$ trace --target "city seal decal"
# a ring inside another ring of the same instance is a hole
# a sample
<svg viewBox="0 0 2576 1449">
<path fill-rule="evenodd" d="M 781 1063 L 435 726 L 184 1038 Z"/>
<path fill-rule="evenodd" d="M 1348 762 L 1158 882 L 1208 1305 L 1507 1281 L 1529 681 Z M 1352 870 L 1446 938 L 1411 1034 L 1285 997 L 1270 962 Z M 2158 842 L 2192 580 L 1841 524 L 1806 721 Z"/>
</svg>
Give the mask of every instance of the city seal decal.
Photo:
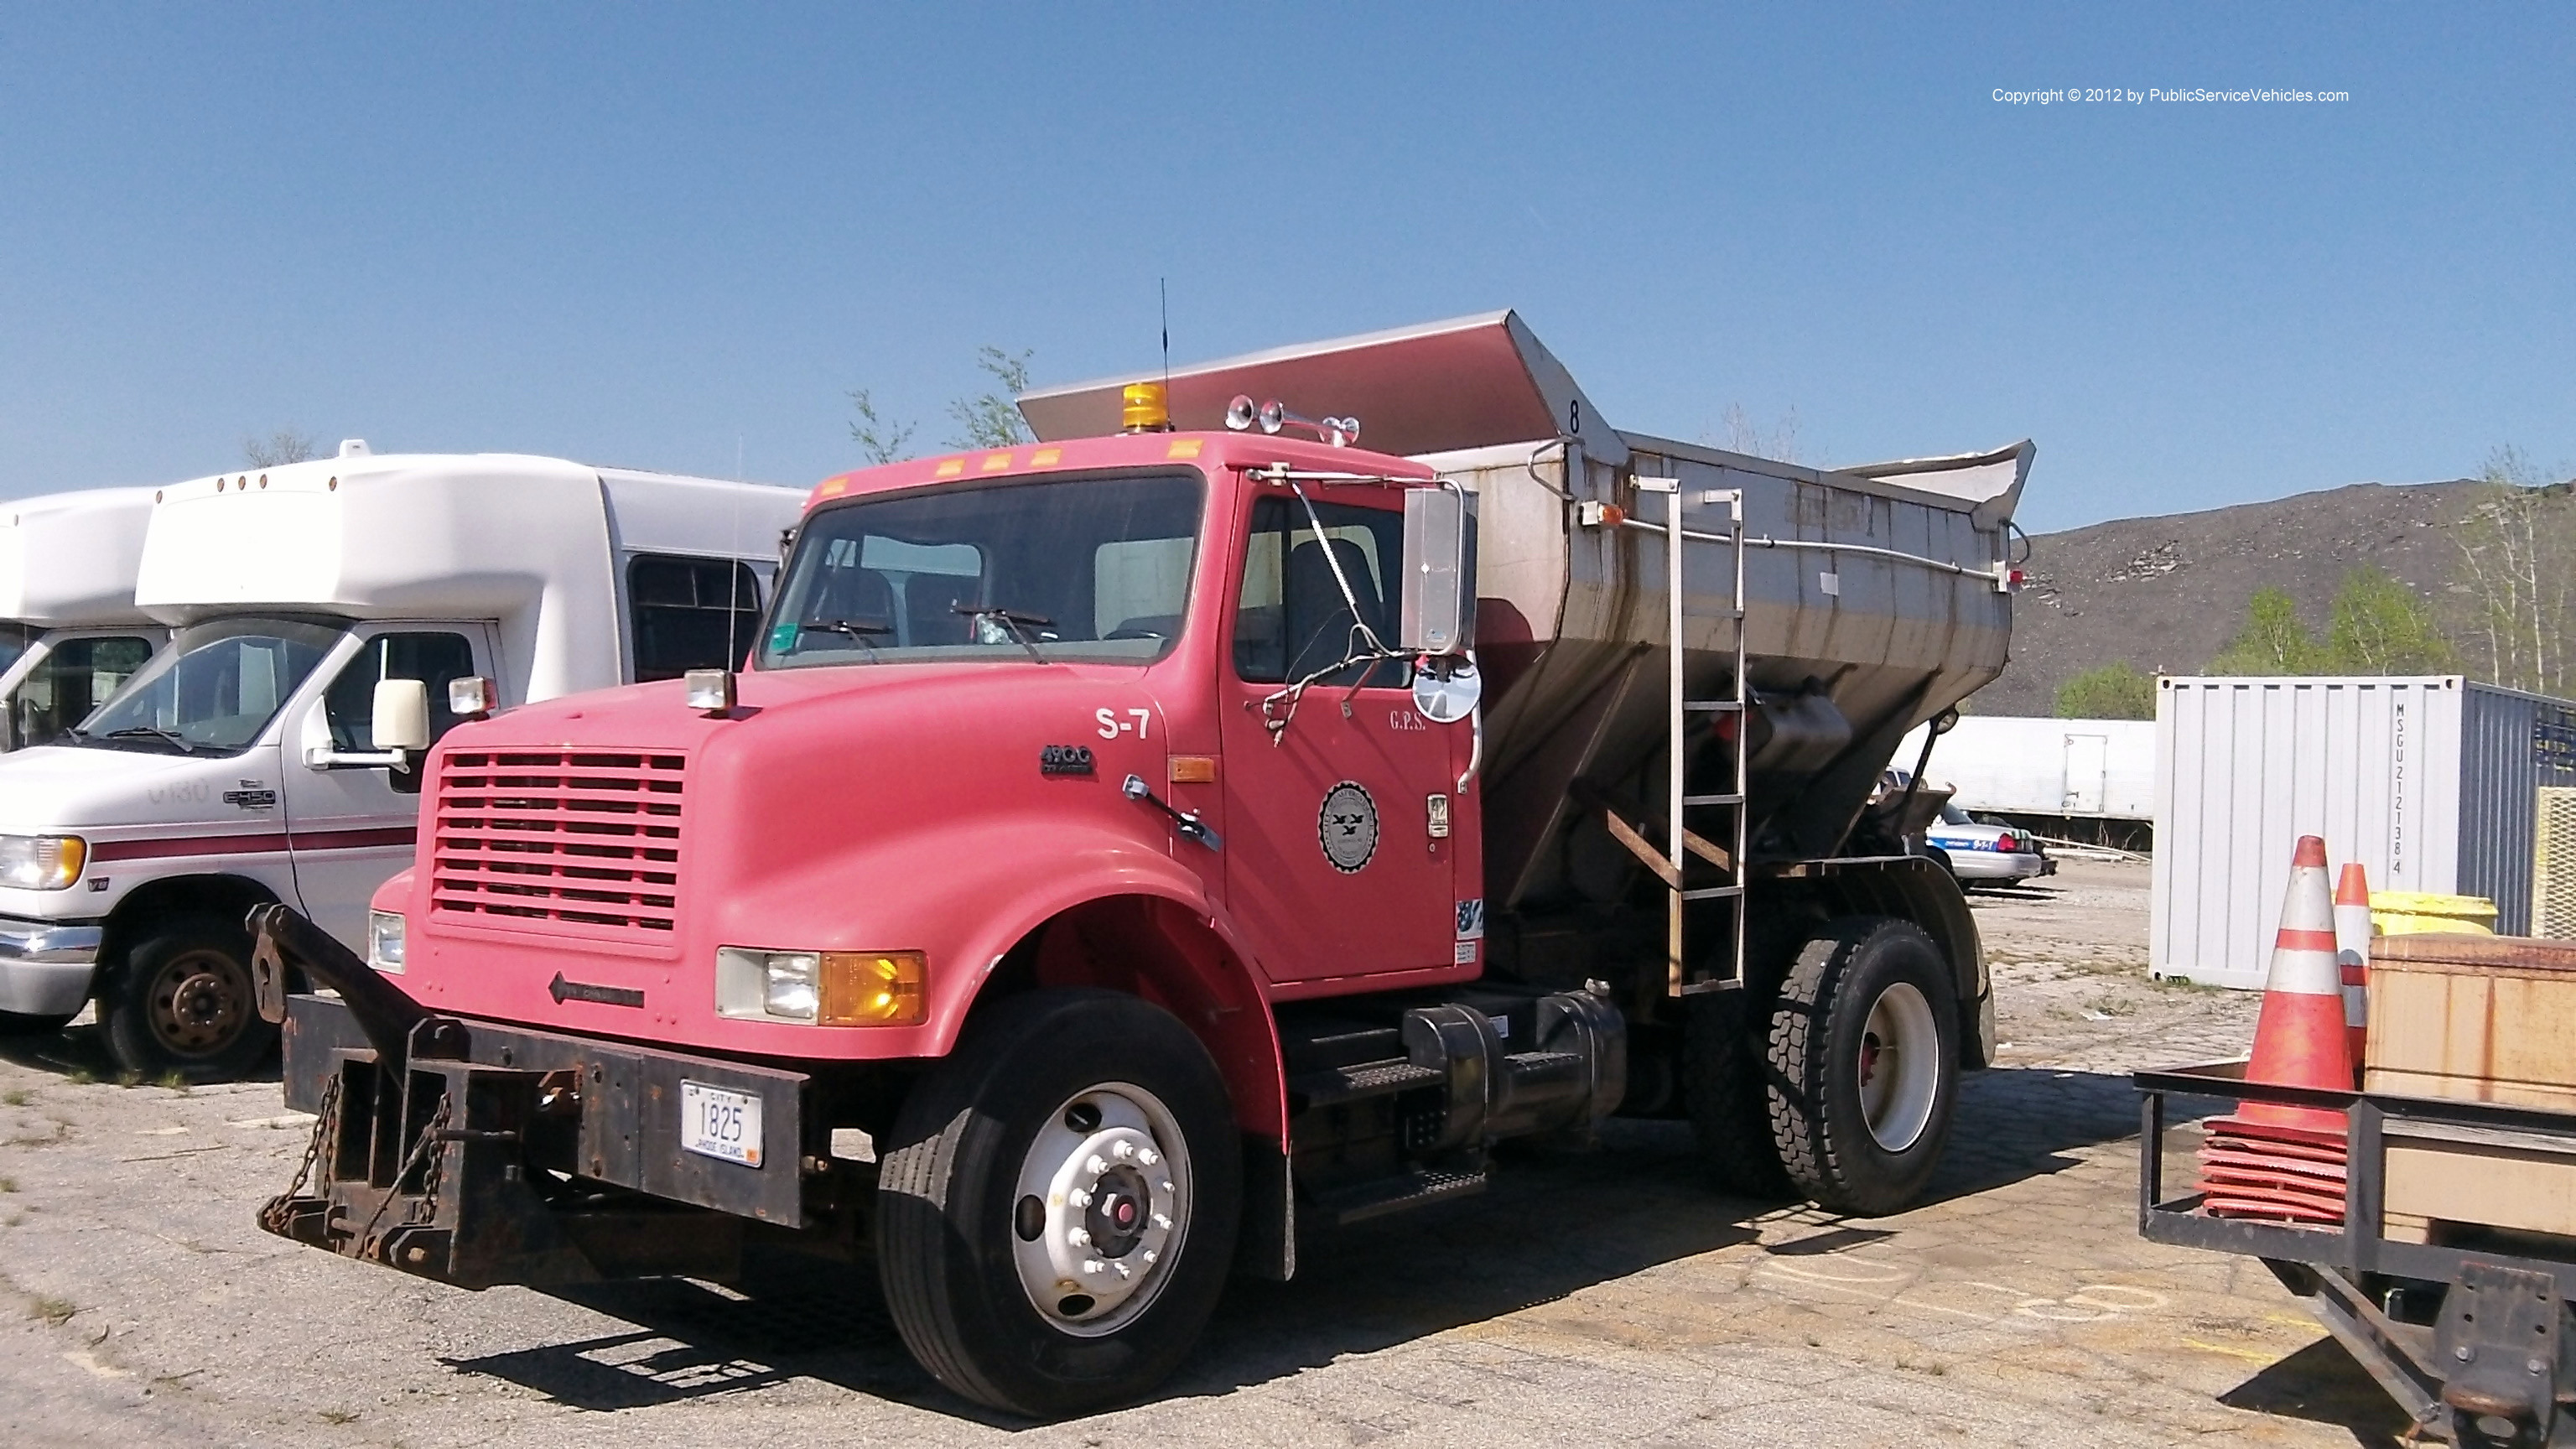
<svg viewBox="0 0 2576 1449">
<path fill-rule="evenodd" d="M 1380 834 L 1379 815 L 1371 795 L 1357 782 L 1343 781 L 1333 786 L 1324 797 L 1318 816 L 1319 837 L 1324 855 L 1335 870 L 1347 874 L 1361 871 L 1373 856 Z"/>
</svg>

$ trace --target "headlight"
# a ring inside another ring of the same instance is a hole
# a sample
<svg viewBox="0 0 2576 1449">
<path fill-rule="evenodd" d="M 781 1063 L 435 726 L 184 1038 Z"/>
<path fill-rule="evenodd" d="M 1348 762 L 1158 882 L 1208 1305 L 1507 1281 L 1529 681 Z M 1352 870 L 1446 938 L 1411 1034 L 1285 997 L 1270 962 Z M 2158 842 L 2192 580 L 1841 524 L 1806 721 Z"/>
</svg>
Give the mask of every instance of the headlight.
<svg viewBox="0 0 2576 1449">
<path fill-rule="evenodd" d="M 68 888 L 81 878 L 87 859 L 86 841 L 77 836 L 0 836 L 0 885 L 33 890 L 58 890 Z"/>
<path fill-rule="evenodd" d="M 716 1006 L 720 1015 L 732 1018 L 843 1026 L 918 1024 L 926 1015 L 926 956 L 920 952 L 795 952 L 721 948 L 717 953 Z"/>
<path fill-rule="evenodd" d="M 405 970 L 406 936 L 406 919 L 401 913 L 371 910 L 369 914 L 368 943 L 368 964 L 378 972 L 401 975 Z"/>
</svg>

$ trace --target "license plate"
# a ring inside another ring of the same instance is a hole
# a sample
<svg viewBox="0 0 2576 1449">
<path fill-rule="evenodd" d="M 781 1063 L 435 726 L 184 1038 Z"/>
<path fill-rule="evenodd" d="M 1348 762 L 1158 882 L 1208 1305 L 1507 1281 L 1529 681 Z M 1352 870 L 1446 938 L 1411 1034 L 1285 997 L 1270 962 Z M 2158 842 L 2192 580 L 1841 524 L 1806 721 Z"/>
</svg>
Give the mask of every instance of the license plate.
<svg viewBox="0 0 2576 1449">
<path fill-rule="evenodd" d="M 763 1103 L 760 1097 L 728 1091 L 684 1080 L 681 1084 L 681 1145 L 685 1151 L 757 1168 L 762 1164 L 763 1130 Z"/>
</svg>

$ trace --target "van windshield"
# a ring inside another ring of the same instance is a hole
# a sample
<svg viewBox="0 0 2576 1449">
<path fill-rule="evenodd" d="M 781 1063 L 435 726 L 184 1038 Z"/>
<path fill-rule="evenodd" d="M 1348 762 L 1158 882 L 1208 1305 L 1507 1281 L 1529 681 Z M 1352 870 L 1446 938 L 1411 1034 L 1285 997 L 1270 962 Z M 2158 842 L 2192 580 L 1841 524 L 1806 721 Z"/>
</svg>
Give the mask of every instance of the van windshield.
<svg viewBox="0 0 2576 1449">
<path fill-rule="evenodd" d="M 763 669 L 941 659 L 1148 662 L 1166 655 L 1177 640 L 1187 605 L 1205 489 L 1197 473 L 1022 479 L 1003 484 L 942 487 L 828 508 L 806 521 L 763 637 L 758 664 Z"/>
<path fill-rule="evenodd" d="M 134 676 L 72 732 L 69 744 L 176 753 L 236 753 L 249 747 L 346 630 L 342 625 L 309 619 L 241 616 L 212 621 L 179 631 L 169 648 Z"/>
</svg>

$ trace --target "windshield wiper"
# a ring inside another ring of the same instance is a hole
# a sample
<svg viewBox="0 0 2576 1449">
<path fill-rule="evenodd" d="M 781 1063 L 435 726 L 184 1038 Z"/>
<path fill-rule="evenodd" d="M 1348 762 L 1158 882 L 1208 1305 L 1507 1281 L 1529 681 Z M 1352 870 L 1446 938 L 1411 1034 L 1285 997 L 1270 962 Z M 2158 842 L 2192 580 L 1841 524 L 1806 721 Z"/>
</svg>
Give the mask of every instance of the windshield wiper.
<svg viewBox="0 0 2576 1449">
<path fill-rule="evenodd" d="M 183 753 L 194 754 L 196 745 L 175 732 L 152 725 L 133 725 L 109 731 L 95 737 L 105 739 L 151 737 L 165 741 Z M 77 728 L 71 732 L 84 738 L 91 738 L 88 732 Z"/>
<path fill-rule="evenodd" d="M 800 628 L 845 634 L 869 652 L 871 658 L 875 658 L 875 649 L 868 636 L 891 635 L 896 632 L 891 624 L 851 619 L 811 621 L 800 624 Z"/>
<path fill-rule="evenodd" d="M 1021 645 L 1034 662 L 1046 663 L 1027 631 L 1032 628 L 1050 628 L 1055 623 L 1051 618 L 1002 606 L 979 606 L 963 603 L 952 604 L 953 612 L 976 619 L 992 618 L 1000 621 L 1013 640 Z"/>
</svg>

